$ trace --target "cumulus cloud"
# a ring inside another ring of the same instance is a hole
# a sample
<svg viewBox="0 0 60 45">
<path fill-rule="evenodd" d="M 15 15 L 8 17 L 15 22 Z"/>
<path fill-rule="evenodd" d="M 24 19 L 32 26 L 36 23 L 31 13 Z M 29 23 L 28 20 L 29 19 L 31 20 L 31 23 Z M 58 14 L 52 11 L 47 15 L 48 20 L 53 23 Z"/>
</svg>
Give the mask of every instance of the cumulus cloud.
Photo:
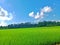
<svg viewBox="0 0 60 45">
<path fill-rule="evenodd" d="M 30 17 L 34 17 L 34 12 L 32 12 L 30 13 L 29 14 Z"/>
<path fill-rule="evenodd" d="M 51 10 L 51 7 L 47 6 L 45 7 L 40 11 L 45 12 L 51 12 L 52 8 Z"/>
<path fill-rule="evenodd" d="M 0 26 L 8 26 L 6 25 L 8 24 L 3 21 L 1 21 L 0 24 Z"/>
<path fill-rule="evenodd" d="M 45 6 L 45 7 L 40 10 L 42 11 L 37 12 L 36 16 L 34 13 L 34 12 L 29 13 L 29 16 L 35 18 L 35 19 L 44 18 L 45 13 L 48 13 L 52 11 L 52 8 L 48 6 Z"/>
<path fill-rule="evenodd" d="M 13 18 L 12 13 L 10 13 L 6 10 L 1 7 L 0 8 L 0 26 L 7 26 L 7 23 L 5 21 L 13 20 L 11 19 Z"/>
<path fill-rule="evenodd" d="M 35 14 L 35 19 L 39 18 L 40 16 L 40 15 L 38 11 L 36 16 Z"/>
</svg>

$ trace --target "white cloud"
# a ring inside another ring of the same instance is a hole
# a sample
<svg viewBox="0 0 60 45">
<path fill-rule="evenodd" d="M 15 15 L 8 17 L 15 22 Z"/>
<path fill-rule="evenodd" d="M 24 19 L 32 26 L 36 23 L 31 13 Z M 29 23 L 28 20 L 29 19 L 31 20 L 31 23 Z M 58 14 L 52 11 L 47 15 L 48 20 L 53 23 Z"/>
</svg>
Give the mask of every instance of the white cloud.
<svg viewBox="0 0 60 45">
<path fill-rule="evenodd" d="M 45 6 L 47 7 L 45 7 L 40 11 L 45 12 L 51 12 L 52 11 L 51 7 Z"/>
<path fill-rule="evenodd" d="M 29 14 L 30 17 L 34 17 L 34 12 L 32 12 L 30 13 Z"/>
<path fill-rule="evenodd" d="M 10 13 L 6 10 L 1 7 L 0 8 L 0 26 L 6 26 L 8 24 L 4 21 L 7 21 L 12 20 L 13 16 L 12 17 L 12 13 Z"/>
<path fill-rule="evenodd" d="M 45 7 L 40 10 L 42 11 L 37 12 L 36 16 L 34 13 L 34 12 L 29 13 L 29 16 L 35 18 L 35 19 L 44 18 L 45 13 L 51 12 L 52 10 L 52 8 L 48 6 L 45 6 Z"/>
<path fill-rule="evenodd" d="M 0 24 L 0 26 L 8 26 L 6 25 L 8 24 L 3 21 L 1 21 Z"/>
<path fill-rule="evenodd" d="M 35 19 L 39 18 L 40 16 L 40 15 L 38 11 L 36 16 L 35 14 Z"/>
</svg>

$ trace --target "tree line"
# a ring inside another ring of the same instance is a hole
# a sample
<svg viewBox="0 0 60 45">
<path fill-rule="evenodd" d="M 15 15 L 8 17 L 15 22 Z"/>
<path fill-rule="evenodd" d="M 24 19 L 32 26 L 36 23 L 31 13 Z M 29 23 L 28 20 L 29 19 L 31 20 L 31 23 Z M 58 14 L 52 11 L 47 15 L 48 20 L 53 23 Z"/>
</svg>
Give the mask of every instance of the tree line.
<svg viewBox="0 0 60 45">
<path fill-rule="evenodd" d="M 0 26 L 0 28 L 24 28 L 37 27 L 43 27 L 56 26 L 60 26 L 60 22 L 54 21 L 42 21 L 44 22 L 39 22 L 34 24 L 29 22 L 17 24 L 11 24 L 7 26 L 2 27 L 4 26 Z"/>
</svg>

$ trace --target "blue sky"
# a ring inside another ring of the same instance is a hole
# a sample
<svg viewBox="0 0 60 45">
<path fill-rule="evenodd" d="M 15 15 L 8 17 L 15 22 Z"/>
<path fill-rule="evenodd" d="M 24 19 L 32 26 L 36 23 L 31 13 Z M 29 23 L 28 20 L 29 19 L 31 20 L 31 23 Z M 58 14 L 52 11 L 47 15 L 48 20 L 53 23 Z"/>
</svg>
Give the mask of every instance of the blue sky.
<svg viewBox="0 0 60 45">
<path fill-rule="evenodd" d="M 9 12 L 11 12 L 13 17 L 12 19 L 8 21 L 6 20 L 5 22 L 9 24 L 10 23 L 14 23 L 27 22 L 33 22 L 39 20 L 39 21 L 50 20 L 60 20 L 60 0 L 0 0 L 0 6 Z M 53 10 L 51 12 L 47 13 L 45 13 L 42 19 L 40 18 L 36 19 L 32 17 L 31 17 L 28 15 L 32 12 L 34 12 L 34 16 L 35 14 L 36 16 L 37 12 L 41 12 L 41 8 L 42 9 L 45 7 L 49 7 Z"/>
</svg>

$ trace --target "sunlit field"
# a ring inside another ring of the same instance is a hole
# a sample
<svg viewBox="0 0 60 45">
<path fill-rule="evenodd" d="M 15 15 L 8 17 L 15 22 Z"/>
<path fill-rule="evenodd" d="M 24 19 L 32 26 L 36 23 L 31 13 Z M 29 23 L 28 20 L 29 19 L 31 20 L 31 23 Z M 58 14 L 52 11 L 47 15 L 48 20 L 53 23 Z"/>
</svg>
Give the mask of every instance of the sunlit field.
<svg viewBox="0 0 60 45">
<path fill-rule="evenodd" d="M 43 27 L 29 28 L 23 28 L 9 29 L 1 29 L 0 32 L 0 45 L 52 45 L 56 42 L 60 42 L 60 27 L 58 26 L 56 27 Z"/>
</svg>

